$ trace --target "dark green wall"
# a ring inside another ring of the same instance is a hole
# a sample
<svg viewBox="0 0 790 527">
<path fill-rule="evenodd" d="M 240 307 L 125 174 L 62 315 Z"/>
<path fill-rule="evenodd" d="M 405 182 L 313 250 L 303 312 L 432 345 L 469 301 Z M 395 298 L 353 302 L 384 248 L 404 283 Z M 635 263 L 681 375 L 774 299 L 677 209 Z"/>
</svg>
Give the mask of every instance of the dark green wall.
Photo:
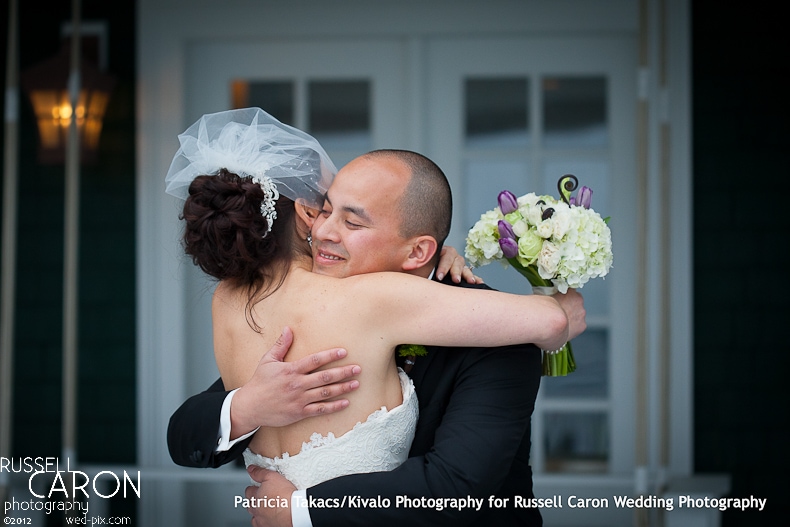
<svg viewBox="0 0 790 527">
<path fill-rule="evenodd" d="M 79 405 L 78 458 L 80 462 L 129 463 L 135 462 L 135 259 L 134 36 L 135 11 L 133 1 L 107 3 L 96 0 L 82 1 L 82 20 L 106 20 L 109 28 L 108 73 L 114 76 L 116 83 L 109 102 L 97 163 L 81 168 L 79 279 Z M 20 107 L 19 203 L 15 343 L 15 387 L 13 445 L 13 456 L 60 456 L 61 437 L 61 368 L 63 257 L 64 166 L 41 165 L 36 158 L 37 133 L 30 103 L 23 95 Z M 70 20 L 70 2 L 19 2 L 19 57 L 21 71 L 55 54 L 60 47 L 60 22 Z M 3 1 L 3 55 L 5 59 L 5 26 L 8 5 Z M 46 6 L 47 17 L 39 16 Z"/>
<path fill-rule="evenodd" d="M 728 512 L 724 516 L 723 527 L 785 525 L 787 519 L 769 521 L 771 512 L 787 510 L 789 462 L 785 432 L 790 426 L 788 406 L 788 345 L 785 330 L 790 322 L 786 279 L 789 263 L 785 238 L 788 230 L 788 115 L 786 31 L 776 9 L 755 9 L 741 4 L 706 0 L 693 3 L 693 114 L 695 337 L 695 469 L 700 472 L 725 472 L 732 475 L 732 497 L 767 497 L 769 513 Z"/>
<path fill-rule="evenodd" d="M 134 52 L 135 12 L 133 0 L 116 1 L 82 0 L 82 20 L 105 20 L 109 27 L 108 71 L 116 80 L 107 111 L 97 163 L 82 168 L 80 200 L 79 303 L 79 417 L 77 447 L 79 463 L 112 464 L 136 461 L 135 300 L 135 182 L 134 105 L 135 65 Z M 16 293 L 13 456 L 61 456 L 61 379 L 63 259 L 64 166 L 44 166 L 36 160 L 37 133 L 30 103 L 24 95 L 20 101 L 18 244 Z M 70 20 L 70 1 L 25 2 L 19 1 L 19 58 L 21 71 L 52 56 L 59 50 L 61 22 Z M 135 517 L 135 503 L 131 500 L 113 499 L 110 505 L 113 515 Z M 8 3 L 2 0 L 1 39 L 3 74 L 5 70 Z M 49 516 L 51 526 L 61 524 L 60 515 Z"/>
</svg>

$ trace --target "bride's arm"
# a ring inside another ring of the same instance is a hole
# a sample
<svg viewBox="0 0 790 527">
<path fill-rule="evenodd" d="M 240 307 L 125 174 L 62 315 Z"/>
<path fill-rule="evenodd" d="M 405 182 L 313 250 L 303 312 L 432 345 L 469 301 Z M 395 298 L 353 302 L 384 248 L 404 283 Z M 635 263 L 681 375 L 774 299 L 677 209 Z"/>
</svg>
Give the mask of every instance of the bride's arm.
<svg viewBox="0 0 790 527">
<path fill-rule="evenodd" d="M 353 311 L 361 331 L 371 331 L 392 343 L 415 343 L 446 346 L 499 346 L 531 342 L 544 349 L 558 349 L 570 338 L 568 315 L 556 300 L 549 296 L 508 294 L 491 290 L 450 287 L 421 278 L 400 273 L 376 273 L 345 278 L 344 291 L 348 300 L 348 308 Z"/>
</svg>

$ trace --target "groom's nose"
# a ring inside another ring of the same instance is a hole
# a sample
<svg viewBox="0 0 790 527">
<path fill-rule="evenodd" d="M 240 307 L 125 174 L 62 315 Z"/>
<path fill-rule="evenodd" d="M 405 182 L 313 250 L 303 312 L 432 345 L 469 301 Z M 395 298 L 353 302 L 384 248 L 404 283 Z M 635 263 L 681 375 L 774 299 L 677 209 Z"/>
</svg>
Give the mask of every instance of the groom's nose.
<svg viewBox="0 0 790 527">
<path fill-rule="evenodd" d="M 330 213 L 328 216 L 320 215 L 315 221 L 311 231 L 312 231 L 313 238 L 322 241 L 327 241 L 338 242 L 339 240 L 337 225 L 337 216 Z"/>
</svg>

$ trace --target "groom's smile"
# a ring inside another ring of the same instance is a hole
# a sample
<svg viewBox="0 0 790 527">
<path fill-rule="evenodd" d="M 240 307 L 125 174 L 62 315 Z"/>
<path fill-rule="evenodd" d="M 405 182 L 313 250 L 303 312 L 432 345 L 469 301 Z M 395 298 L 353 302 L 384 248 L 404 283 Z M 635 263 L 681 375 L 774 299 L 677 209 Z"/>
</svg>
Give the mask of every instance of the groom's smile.
<svg viewBox="0 0 790 527">
<path fill-rule="evenodd" d="M 337 254 L 337 253 L 342 251 L 335 250 L 334 252 L 327 249 L 325 244 L 318 243 L 314 242 L 315 245 L 313 258 L 316 268 L 320 269 L 343 262 L 347 259 Z M 331 274 L 333 273 L 321 272 L 321 274 Z"/>
</svg>

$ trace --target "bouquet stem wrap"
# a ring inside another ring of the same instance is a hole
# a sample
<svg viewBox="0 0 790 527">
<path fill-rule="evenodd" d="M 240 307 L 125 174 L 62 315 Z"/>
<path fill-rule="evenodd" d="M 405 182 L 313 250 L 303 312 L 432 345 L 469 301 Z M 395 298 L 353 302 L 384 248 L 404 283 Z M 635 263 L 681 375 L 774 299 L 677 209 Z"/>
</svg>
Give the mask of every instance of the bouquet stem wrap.
<svg viewBox="0 0 790 527">
<path fill-rule="evenodd" d="M 551 351 L 543 350 L 542 365 L 542 375 L 547 376 L 564 376 L 575 371 L 576 367 L 575 360 L 572 351 L 571 341 L 569 341 L 559 350 L 555 352 Z M 525 269 L 521 268 L 514 258 L 510 264 L 529 280 L 532 286 L 533 294 L 549 296 L 558 292 L 557 287 L 540 278 L 536 273 L 530 273 L 529 268 Z"/>
</svg>

